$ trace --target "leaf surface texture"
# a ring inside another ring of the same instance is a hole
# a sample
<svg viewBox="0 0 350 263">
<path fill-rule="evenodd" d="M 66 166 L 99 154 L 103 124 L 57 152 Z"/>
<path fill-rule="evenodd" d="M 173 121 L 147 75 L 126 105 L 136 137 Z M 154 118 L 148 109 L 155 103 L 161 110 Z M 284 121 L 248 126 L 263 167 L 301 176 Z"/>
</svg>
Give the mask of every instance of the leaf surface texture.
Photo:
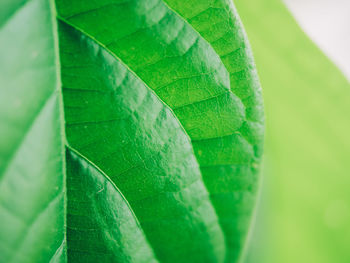
<svg viewBox="0 0 350 263">
<path fill-rule="evenodd" d="M 7 140 L 0 140 L 0 214 L 12 228 L 0 228 L 0 261 L 29 262 L 237 262 L 243 248 L 254 205 L 258 183 L 257 174 L 262 151 L 263 117 L 261 93 L 249 47 L 237 14 L 232 4 L 226 1 L 195 1 L 196 9 L 190 10 L 188 4 L 175 1 L 105 1 L 58 0 L 49 2 L 42 0 L 31 0 L 4 4 L 5 8 L 0 17 L 1 56 L 5 59 L 0 64 L 1 75 L 0 118 L 2 127 L 0 135 Z M 214 24 L 223 24 L 222 31 L 212 36 Z"/>
</svg>

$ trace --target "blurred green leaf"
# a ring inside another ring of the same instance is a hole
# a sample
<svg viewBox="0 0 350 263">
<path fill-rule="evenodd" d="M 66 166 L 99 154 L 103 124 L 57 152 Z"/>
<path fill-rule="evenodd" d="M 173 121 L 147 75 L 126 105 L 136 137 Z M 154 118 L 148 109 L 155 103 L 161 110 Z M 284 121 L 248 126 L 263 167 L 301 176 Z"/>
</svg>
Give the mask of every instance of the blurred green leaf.
<svg viewBox="0 0 350 263">
<path fill-rule="evenodd" d="M 265 232 L 261 250 L 268 250 L 267 257 L 262 262 L 318 262 L 322 263 L 339 262 L 350 262 L 350 253 L 348 247 L 350 240 L 350 204 L 349 189 L 350 183 L 349 170 L 350 142 L 349 138 L 350 126 L 349 116 L 350 112 L 350 85 L 340 72 L 303 33 L 282 3 L 277 0 L 262 0 L 244 1 L 238 0 L 236 3 L 251 42 L 263 88 L 266 108 L 267 130 L 266 152 L 267 158 L 267 190 L 269 203 L 265 204 L 268 225 Z"/>
<path fill-rule="evenodd" d="M 56 262 L 64 256 L 65 238 L 64 229 L 65 219 L 64 204 L 65 200 L 63 146 L 65 140 L 61 136 L 61 128 L 59 106 L 59 93 L 55 92 L 59 85 L 59 81 L 56 74 L 54 43 L 50 10 L 47 1 L 31 1 L 13 15 L 0 29 L 0 159 L 0 262 L 48 262 L 57 251 Z M 0 11 L 5 13 L 6 7 Z"/>
</svg>

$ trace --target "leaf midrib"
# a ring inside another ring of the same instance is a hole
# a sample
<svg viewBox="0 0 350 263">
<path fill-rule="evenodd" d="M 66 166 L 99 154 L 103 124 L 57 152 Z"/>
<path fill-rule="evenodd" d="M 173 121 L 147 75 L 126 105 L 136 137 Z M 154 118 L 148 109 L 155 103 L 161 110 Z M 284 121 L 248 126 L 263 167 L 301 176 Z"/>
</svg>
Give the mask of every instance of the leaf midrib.
<svg viewBox="0 0 350 263">
<path fill-rule="evenodd" d="M 103 49 L 114 58 L 124 66 L 125 66 L 127 70 L 143 83 L 145 87 L 147 87 L 148 91 L 152 93 L 162 103 L 168 108 L 172 115 L 178 122 L 183 132 L 187 137 L 190 142 L 192 140 L 184 128 L 181 122 L 179 121 L 172 108 L 171 108 L 156 94 L 154 90 L 149 87 L 136 73 L 136 72 L 131 69 L 124 61 L 115 54 L 105 45 L 99 41 L 91 35 L 80 28 L 74 25 L 68 21 L 64 18 L 56 14 L 56 18 L 61 22 L 73 28 L 82 34 L 87 37 Z M 65 147 L 71 150 L 84 159 L 90 164 L 98 170 L 105 178 L 107 180 L 111 183 L 118 193 L 119 192 L 122 197 L 125 201 L 137 223 L 141 230 L 142 229 L 141 225 L 136 215 L 125 197 L 118 188 L 112 180 L 95 164 L 87 158 L 76 149 L 69 145 L 69 143 L 65 138 Z M 145 239 L 151 249 L 154 250 L 153 245 L 149 241 L 146 234 Z M 159 261 L 155 253 L 153 253 L 155 260 Z M 61 94 L 62 93 L 63 86 L 60 90 Z M 194 152 L 192 147 L 193 156 L 195 156 Z M 229 93 L 231 92 L 228 88 L 227 92 Z M 53 1 L 55 0 L 50 0 Z M 66 233 L 66 228 L 65 231 Z M 62 96 L 63 99 L 63 95 Z"/>
<path fill-rule="evenodd" d="M 154 90 L 149 87 L 147 83 L 145 83 L 143 79 L 139 76 L 138 76 L 136 72 L 129 67 L 123 60 L 114 53 L 105 45 L 98 40 L 90 34 L 86 32 L 82 29 L 73 24 L 66 19 L 61 16 L 57 14 L 56 16 L 58 20 L 73 28 L 81 33 L 97 44 L 99 46 L 102 48 L 109 54 L 117 60 L 133 75 L 139 80 L 140 80 L 145 87 L 147 87 L 148 91 L 152 93 L 152 95 L 156 96 L 158 100 L 164 104 L 170 111 L 171 112 L 173 117 L 177 120 L 180 125 L 182 130 L 190 141 L 192 141 L 190 137 L 179 120 L 178 119 L 172 108 L 168 105 L 156 94 Z"/>
<path fill-rule="evenodd" d="M 67 172 L 66 159 L 65 148 L 67 144 L 65 129 L 64 113 L 63 98 L 61 76 L 61 67 L 59 53 L 59 47 L 58 28 L 56 18 L 57 13 L 56 6 L 54 0 L 50 0 L 49 4 L 51 16 L 51 20 L 53 39 L 55 61 L 56 77 L 56 91 L 58 92 L 60 125 L 60 133 L 62 145 L 61 146 L 61 158 L 62 162 L 63 182 L 62 188 L 64 192 L 64 203 L 64 209 L 63 213 L 64 217 L 63 234 L 64 235 L 63 239 L 62 244 L 65 244 L 64 248 L 64 253 L 65 261 L 68 262 L 68 254 L 67 231 L 67 225 L 68 227 L 67 218 L 68 213 L 67 208 L 68 199 L 67 186 Z M 57 249 L 55 253 L 53 256 L 57 253 Z"/>
<path fill-rule="evenodd" d="M 78 156 L 84 160 L 95 169 L 112 185 L 114 189 L 121 197 L 127 206 L 133 217 L 135 221 L 137 226 L 142 230 L 141 225 L 135 213 L 130 205 L 128 201 L 123 194 L 109 176 L 105 173 L 95 164 L 76 149 L 69 145 L 65 131 L 65 120 L 63 98 L 63 86 L 61 80 L 61 68 L 59 52 L 59 43 L 58 32 L 57 19 L 65 23 L 70 26 L 72 26 L 63 19 L 58 16 L 54 0 L 50 0 L 51 14 L 53 29 L 52 29 L 54 36 L 56 71 L 57 88 L 59 95 L 59 105 L 61 126 L 62 148 L 61 155 L 62 153 L 62 161 L 64 176 L 64 182 L 63 189 L 67 189 L 67 181 L 66 158 L 66 149 L 73 152 Z M 64 238 L 63 242 L 67 245 L 64 247 L 65 251 L 66 262 L 68 262 L 67 230 L 68 225 L 67 222 L 68 209 L 67 208 L 67 191 L 65 191 L 64 204 Z M 79 30 L 83 34 L 90 38 L 112 55 L 114 54 L 111 52 L 97 41 L 91 36 Z M 145 235 L 145 240 L 150 248 L 154 252 L 153 247 Z M 153 256 L 156 261 L 159 261 L 155 253 L 153 252 Z M 119 58 L 113 56 L 117 59 Z"/>
</svg>

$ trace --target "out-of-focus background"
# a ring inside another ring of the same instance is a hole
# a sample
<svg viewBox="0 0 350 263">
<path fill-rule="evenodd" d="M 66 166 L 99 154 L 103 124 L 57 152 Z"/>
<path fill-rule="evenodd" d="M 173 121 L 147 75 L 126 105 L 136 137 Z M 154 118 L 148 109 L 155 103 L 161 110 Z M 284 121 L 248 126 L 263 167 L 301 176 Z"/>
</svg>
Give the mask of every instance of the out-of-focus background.
<svg viewBox="0 0 350 263">
<path fill-rule="evenodd" d="M 308 35 L 334 62 L 343 72 L 350 81 L 350 0 L 284 0 L 285 3 L 302 28 Z"/>
<path fill-rule="evenodd" d="M 253 51 L 263 89 L 266 114 L 266 138 L 262 190 L 258 205 L 255 225 L 250 234 L 250 240 L 244 263 L 350 263 L 350 77 L 350 0 L 277 0 L 235 0 L 236 6 L 246 29 Z"/>
</svg>

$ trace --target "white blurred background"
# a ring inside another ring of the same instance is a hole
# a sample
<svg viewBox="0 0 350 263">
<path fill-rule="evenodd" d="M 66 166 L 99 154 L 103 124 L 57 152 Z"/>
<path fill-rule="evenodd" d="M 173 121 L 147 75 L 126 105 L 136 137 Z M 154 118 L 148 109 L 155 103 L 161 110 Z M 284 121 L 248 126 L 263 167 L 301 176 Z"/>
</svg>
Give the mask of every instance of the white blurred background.
<svg viewBox="0 0 350 263">
<path fill-rule="evenodd" d="M 309 36 L 334 63 L 342 70 L 346 77 L 350 80 L 350 0 L 283 0 L 286 4 L 300 25 Z"/>
</svg>

